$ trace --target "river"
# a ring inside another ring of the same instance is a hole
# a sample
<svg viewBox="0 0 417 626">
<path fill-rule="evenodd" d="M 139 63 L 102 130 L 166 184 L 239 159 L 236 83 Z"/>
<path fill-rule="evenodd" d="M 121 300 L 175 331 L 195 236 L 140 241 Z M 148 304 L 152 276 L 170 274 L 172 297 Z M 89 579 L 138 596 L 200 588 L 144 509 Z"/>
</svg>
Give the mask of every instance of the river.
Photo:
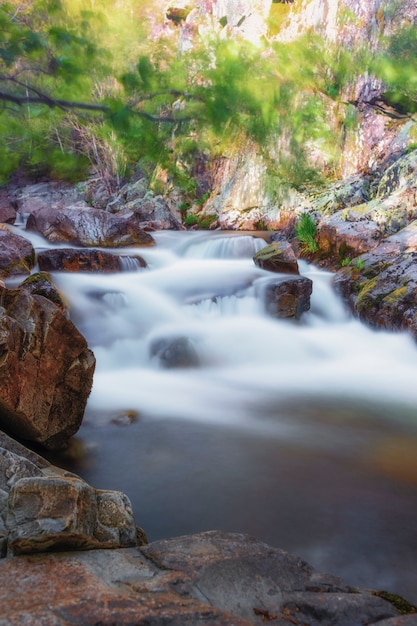
<svg viewBox="0 0 417 626">
<path fill-rule="evenodd" d="M 137 270 L 134 264 L 126 262 L 126 271 L 118 274 L 54 273 L 53 278 L 69 303 L 71 318 L 87 339 L 98 360 L 94 383 L 83 424 L 63 463 L 98 488 L 123 490 L 131 498 L 137 523 L 144 528 L 150 540 L 213 529 L 247 532 L 273 545 L 294 552 L 318 568 L 344 577 L 350 584 L 396 592 L 417 604 L 417 346 L 407 334 L 376 332 L 353 319 L 331 287 L 331 274 L 301 262 L 301 273 L 314 281 L 311 309 L 298 322 L 269 318 L 262 303 L 262 282 L 271 274 L 256 267 L 251 256 L 266 243 L 260 238 L 237 234 L 168 231 L 155 233 L 156 247 L 134 250 L 148 262 L 148 269 Z M 176 352 L 190 367 L 169 367 L 169 346 L 173 339 Z M 38 248 L 52 246 L 39 237 L 18 231 L 30 237 Z"/>
</svg>

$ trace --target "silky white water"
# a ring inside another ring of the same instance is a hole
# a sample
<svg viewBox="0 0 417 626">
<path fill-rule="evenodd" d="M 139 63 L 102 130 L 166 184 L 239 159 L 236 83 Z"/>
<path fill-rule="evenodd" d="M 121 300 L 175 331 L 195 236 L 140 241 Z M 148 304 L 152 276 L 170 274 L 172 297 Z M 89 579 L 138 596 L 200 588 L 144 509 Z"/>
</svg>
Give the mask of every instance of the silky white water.
<svg viewBox="0 0 417 626">
<path fill-rule="evenodd" d="M 141 270 L 128 260 L 121 274 L 53 273 L 53 279 L 67 299 L 72 320 L 88 340 L 98 362 L 80 438 L 86 453 L 72 468 L 98 487 L 124 490 L 132 500 L 138 524 L 144 526 L 150 539 L 214 528 L 249 532 L 277 546 L 297 552 L 314 565 L 348 577 L 352 584 L 384 587 L 417 601 L 417 538 L 415 518 L 417 504 L 417 344 L 406 334 L 373 331 L 354 319 L 331 287 L 332 275 L 300 262 L 301 273 L 314 281 L 311 308 L 299 321 L 277 319 L 267 316 L 262 298 L 262 284 L 276 275 L 256 268 L 251 258 L 266 242 L 250 235 L 188 232 L 156 232 L 156 247 L 120 250 L 122 255 L 142 255 L 149 267 Z M 155 345 L 170 346 L 174 341 L 186 346 L 189 367 L 169 367 Z M 35 235 L 26 233 L 38 248 L 52 246 Z M 122 421 L 125 415 L 137 415 L 137 422 Z"/>
<path fill-rule="evenodd" d="M 343 396 L 398 402 L 413 408 L 417 405 L 417 352 L 415 344 L 408 335 L 372 331 L 352 318 L 331 288 L 331 275 L 302 263 L 302 274 L 314 280 L 311 310 L 298 322 L 274 319 L 266 314 L 256 286 L 272 273 L 260 270 L 253 263 L 252 256 L 264 243 L 262 239 L 246 236 L 221 236 L 184 233 L 159 233 L 157 248 L 140 250 L 150 269 L 118 274 L 56 274 L 54 279 L 69 301 L 72 317 L 87 339 L 96 356 L 97 366 L 89 407 L 97 413 L 104 411 L 134 410 L 158 417 L 178 417 L 198 420 L 252 423 L 255 430 L 259 425 L 252 411 L 256 402 L 281 402 L 287 398 L 303 394 Z M 183 369 L 163 369 L 151 353 L 152 342 L 159 338 L 169 339 L 188 338 L 198 355 L 199 367 Z"/>
</svg>

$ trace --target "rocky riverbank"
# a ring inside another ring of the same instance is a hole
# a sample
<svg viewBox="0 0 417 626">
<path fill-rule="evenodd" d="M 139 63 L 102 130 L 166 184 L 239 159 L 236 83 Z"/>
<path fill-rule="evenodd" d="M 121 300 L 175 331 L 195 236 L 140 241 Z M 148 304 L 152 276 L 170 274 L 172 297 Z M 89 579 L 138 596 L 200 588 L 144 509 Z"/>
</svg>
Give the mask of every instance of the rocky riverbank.
<svg viewBox="0 0 417 626">
<path fill-rule="evenodd" d="M 269 622 L 278 625 L 298 624 L 344 626 L 372 623 L 381 626 L 412 626 L 417 624 L 416 608 L 400 598 L 383 592 L 353 588 L 337 577 L 314 570 L 308 563 L 289 553 L 272 547 L 246 535 L 214 531 L 147 543 L 143 530 L 136 527 L 127 497 L 118 492 L 96 490 L 76 476 L 62 470 L 0 432 L 0 530 L 3 558 L 0 562 L 2 581 L 0 593 L 2 607 L 1 626 L 51 624 L 58 626 L 97 624 L 104 625 L 214 624 L 239 626 Z"/>
</svg>

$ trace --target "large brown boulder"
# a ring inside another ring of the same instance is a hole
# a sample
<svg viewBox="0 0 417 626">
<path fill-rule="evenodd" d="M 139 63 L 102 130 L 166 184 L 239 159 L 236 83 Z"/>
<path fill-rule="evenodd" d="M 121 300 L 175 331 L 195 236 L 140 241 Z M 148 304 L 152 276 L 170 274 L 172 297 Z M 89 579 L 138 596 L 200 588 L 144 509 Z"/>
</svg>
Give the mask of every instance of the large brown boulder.
<svg viewBox="0 0 417 626">
<path fill-rule="evenodd" d="M 29 274 L 35 263 L 35 253 L 31 243 L 26 239 L 12 232 L 6 227 L 0 225 L 0 278 L 4 278 L 11 275 Z"/>
<path fill-rule="evenodd" d="M 69 206 L 58 210 L 53 208 L 43 208 L 33 211 L 28 218 L 26 229 L 41 233 L 47 239 L 54 243 L 61 243 L 65 242 L 75 245 L 90 247 L 107 247 L 148 246 L 153 245 L 154 241 L 150 234 L 144 231 L 135 220 L 131 220 L 111 214 L 100 209 L 73 207 Z"/>
<path fill-rule="evenodd" d="M 43 271 L 90 272 L 98 272 L 103 273 L 118 272 L 129 269 L 132 270 L 146 267 L 147 265 L 143 258 L 139 256 L 122 256 L 101 250 L 93 249 L 83 250 L 79 250 L 71 248 L 58 248 L 58 249 L 42 251 L 37 255 L 39 268 Z"/>
<path fill-rule="evenodd" d="M 261 291 L 265 304 L 266 311 L 273 317 L 282 318 L 292 318 L 299 319 L 303 313 L 310 309 L 310 298 L 313 286 L 312 282 L 309 278 L 301 276 L 296 276 L 292 277 L 284 277 L 266 281 L 261 286 Z"/>
<path fill-rule="evenodd" d="M 31 285 L 12 290 L 0 287 L 1 308 L 0 313 L 0 423 L 3 428 L 21 438 L 36 441 L 51 449 L 64 447 L 69 439 L 78 429 L 81 423 L 87 399 L 91 389 L 95 363 L 95 359 L 84 338 L 58 305 L 43 296 L 31 293 Z"/>
</svg>

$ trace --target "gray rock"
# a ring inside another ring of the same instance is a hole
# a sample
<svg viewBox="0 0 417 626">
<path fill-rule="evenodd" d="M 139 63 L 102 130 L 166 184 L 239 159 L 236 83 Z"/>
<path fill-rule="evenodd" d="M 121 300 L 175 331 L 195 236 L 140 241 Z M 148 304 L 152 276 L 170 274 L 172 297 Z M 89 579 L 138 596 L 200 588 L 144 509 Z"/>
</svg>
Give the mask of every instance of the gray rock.
<svg viewBox="0 0 417 626">
<path fill-rule="evenodd" d="M 76 245 L 90 247 L 114 247 L 137 246 L 149 246 L 155 243 L 151 235 L 141 229 L 136 221 L 110 214 L 100 209 L 82 208 L 68 206 L 58 210 L 47 208 L 42 208 L 32 212 L 28 219 L 26 228 L 40 233 L 51 242 L 66 242 Z"/>
</svg>

